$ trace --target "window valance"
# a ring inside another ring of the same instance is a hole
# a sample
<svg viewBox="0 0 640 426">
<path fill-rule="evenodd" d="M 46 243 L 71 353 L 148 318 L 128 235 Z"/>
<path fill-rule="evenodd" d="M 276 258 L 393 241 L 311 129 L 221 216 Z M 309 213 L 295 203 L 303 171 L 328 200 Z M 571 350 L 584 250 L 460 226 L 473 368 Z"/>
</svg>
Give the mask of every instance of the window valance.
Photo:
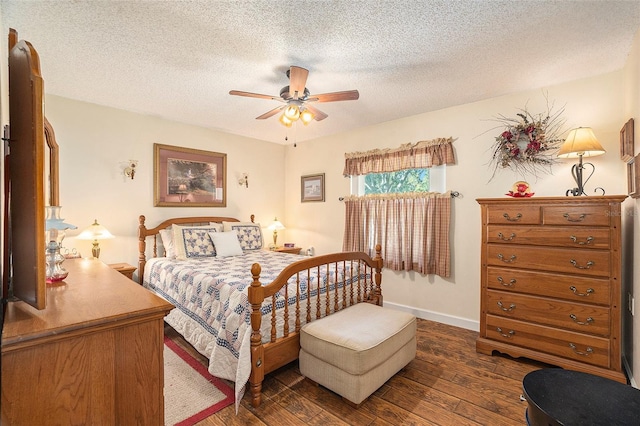
<svg viewBox="0 0 640 426">
<path fill-rule="evenodd" d="M 449 164 L 455 164 L 455 156 L 452 146 L 453 138 L 449 137 L 413 143 L 402 144 L 399 148 L 391 149 L 376 149 L 364 152 L 345 153 L 345 161 L 344 176 L 364 175 L 370 173 L 392 172 L 416 168 L 428 168 L 436 165 Z"/>
</svg>

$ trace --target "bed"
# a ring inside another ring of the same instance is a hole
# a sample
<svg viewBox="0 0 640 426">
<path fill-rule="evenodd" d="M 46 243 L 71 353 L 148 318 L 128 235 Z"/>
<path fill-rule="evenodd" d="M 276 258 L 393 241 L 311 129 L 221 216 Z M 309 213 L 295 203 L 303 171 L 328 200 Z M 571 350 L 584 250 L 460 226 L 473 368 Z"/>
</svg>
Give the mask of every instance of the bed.
<svg viewBox="0 0 640 426">
<path fill-rule="evenodd" d="M 264 250 L 260 225 L 255 223 L 253 214 L 249 223 L 228 217 L 187 217 L 168 219 L 151 228 L 146 227 L 144 215 L 139 217 L 139 242 L 138 277 L 140 284 L 177 306 L 164 319 L 201 353 L 209 359 L 209 372 L 213 375 L 235 382 L 236 410 L 248 383 L 251 394 L 251 404 L 256 407 L 260 405 L 262 384 L 265 375 L 297 359 L 300 350 L 299 331 L 304 324 L 331 314 L 354 304 L 363 302 L 382 305 L 381 281 L 382 261 L 378 244 L 374 258 L 363 252 L 345 252 L 309 257 Z M 230 238 L 237 240 L 241 252 Z"/>
</svg>

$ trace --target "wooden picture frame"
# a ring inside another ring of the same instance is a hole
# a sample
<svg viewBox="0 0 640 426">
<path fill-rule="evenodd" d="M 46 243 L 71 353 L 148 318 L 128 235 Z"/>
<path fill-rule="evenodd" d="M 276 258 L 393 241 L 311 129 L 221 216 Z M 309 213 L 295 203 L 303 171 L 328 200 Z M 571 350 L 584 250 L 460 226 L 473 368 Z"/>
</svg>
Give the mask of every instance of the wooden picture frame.
<svg viewBox="0 0 640 426">
<path fill-rule="evenodd" d="M 634 198 L 640 198 L 640 152 L 631 162 L 627 164 L 628 177 L 629 191 L 628 195 Z"/>
<path fill-rule="evenodd" d="M 154 206 L 161 207 L 226 207 L 226 154 L 182 147 L 158 144 L 154 144 Z"/>
<path fill-rule="evenodd" d="M 622 161 L 629 163 L 634 160 L 634 121 L 632 117 L 625 124 L 620 131 L 620 153 Z"/>
<path fill-rule="evenodd" d="M 628 191 L 628 195 L 635 198 L 639 195 L 638 192 L 636 173 L 636 160 L 627 163 L 627 175 Z"/>
<path fill-rule="evenodd" d="M 317 174 L 302 176 L 301 179 L 301 202 L 325 202 L 325 173 Z"/>
</svg>

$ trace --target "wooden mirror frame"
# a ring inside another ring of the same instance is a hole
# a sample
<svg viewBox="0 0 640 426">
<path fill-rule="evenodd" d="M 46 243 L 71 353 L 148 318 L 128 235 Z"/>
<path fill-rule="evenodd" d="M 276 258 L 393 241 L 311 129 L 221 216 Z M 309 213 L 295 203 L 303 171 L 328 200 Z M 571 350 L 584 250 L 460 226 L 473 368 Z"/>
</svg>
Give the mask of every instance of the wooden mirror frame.
<svg viewBox="0 0 640 426">
<path fill-rule="evenodd" d="M 54 206 L 60 206 L 59 193 L 59 146 L 56 140 L 54 131 L 52 126 L 45 116 L 44 121 L 44 133 L 49 155 L 45 155 L 45 161 L 49 163 L 45 165 L 45 169 L 48 173 L 48 176 L 45 176 L 45 196 L 49 199 L 45 199 L 45 205 Z"/>
</svg>

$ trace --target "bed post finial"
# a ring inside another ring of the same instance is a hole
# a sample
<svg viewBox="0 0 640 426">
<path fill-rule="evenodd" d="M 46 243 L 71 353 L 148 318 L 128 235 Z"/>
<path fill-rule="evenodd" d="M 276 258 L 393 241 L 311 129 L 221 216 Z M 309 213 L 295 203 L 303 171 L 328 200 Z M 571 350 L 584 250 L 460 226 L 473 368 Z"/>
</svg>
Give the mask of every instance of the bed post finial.
<svg viewBox="0 0 640 426">
<path fill-rule="evenodd" d="M 253 214 L 251 214 L 250 219 L 251 223 L 255 223 L 255 215 Z"/>
<path fill-rule="evenodd" d="M 261 310 L 262 303 L 264 299 L 264 289 L 260 282 L 261 266 L 257 263 L 253 263 L 251 270 L 253 280 L 248 290 L 248 299 L 252 309 L 250 318 L 252 330 L 250 340 L 250 350 L 252 367 L 249 379 L 252 402 L 252 406 L 257 407 L 261 404 L 261 395 L 262 383 L 264 379 L 264 349 L 260 330 L 262 317 Z"/>
<path fill-rule="evenodd" d="M 383 260 L 381 254 L 381 244 L 376 244 L 375 248 L 376 254 L 375 258 L 373 259 L 376 263 L 375 282 L 375 286 L 374 293 L 377 300 L 376 304 L 382 307 L 383 303 L 383 298 L 381 290 L 381 283 L 382 277 L 381 273 L 383 264 Z"/>
</svg>

